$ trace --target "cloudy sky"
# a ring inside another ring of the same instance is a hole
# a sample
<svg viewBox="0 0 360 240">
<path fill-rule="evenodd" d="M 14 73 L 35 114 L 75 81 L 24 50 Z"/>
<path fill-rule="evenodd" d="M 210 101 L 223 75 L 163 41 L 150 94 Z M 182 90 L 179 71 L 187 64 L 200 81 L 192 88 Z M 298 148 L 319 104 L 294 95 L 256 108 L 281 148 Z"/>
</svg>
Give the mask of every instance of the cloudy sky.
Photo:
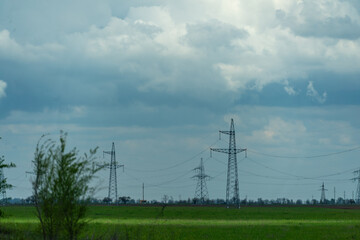
<svg viewBox="0 0 360 240">
<path fill-rule="evenodd" d="M 359 167 L 360 122 L 360 3 L 356 0 L 289 1 L 285 0 L 163 1 L 159 0 L 129 1 L 66 0 L 59 2 L 42 0 L 22 1 L 0 0 L 0 137 L 0 148 L 7 161 L 14 162 L 18 167 L 4 172 L 15 188 L 6 194 L 12 197 L 26 197 L 31 195 L 30 176 L 24 173 L 30 170 L 36 143 L 42 134 L 49 133 L 56 140 L 61 129 L 69 133 L 68 140 L 69 146 L 78 148 L 82 152 L 99 145 L 99 161 L 110 161 L 102 155 L 102 150 L 110 150 L 112 141 L 116 144 L 117 161 L 125 165 L 125 172 L 118 171 L 118 193 L 137 199 L 141 198 L 141 184 L 145 182 L 145 199 L 159 199 L 165 194 L 175 199 L 193 197 L 196 183 L 193 171 L 203 157 L 207 174 L 214 177 L 208 184 L 210 198 L 225 198 L 227 156 L 216 152 L 209 159 L 209 146 L 226 147 L 229 142 L 225 135 L 218 141 L 218 130 L 228 130 L 230 119 L 235 119 L 237 147 L 248 148 L 248 158 L 238 154 L 240 189 L 240 197 L 253 199 L 286 197 L 303 200 L 320 197 L 319 187 L 324 181 L 328 197 L 332 197 L 336 187 L 336 197 L 351 196 L 357 185 L 348 179 L 353 177 L 352 171 Z M 107 197 L 108 171 L 99 173 L 100 189 L 97 194 L 98 198 Z"/>
</svg>

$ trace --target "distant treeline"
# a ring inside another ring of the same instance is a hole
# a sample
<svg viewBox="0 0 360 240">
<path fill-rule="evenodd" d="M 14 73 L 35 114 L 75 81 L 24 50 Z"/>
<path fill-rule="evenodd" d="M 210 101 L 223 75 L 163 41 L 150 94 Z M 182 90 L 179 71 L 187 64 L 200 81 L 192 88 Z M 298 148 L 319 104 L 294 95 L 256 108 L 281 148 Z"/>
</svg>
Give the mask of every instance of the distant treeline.
<svg viewBox="0 0 360 240">
<path fill-rule="evenodd" d="M 186 200 L 175 200 L 171 197 L 163 197 L 162 201 L 154 200 L 149 200 L 151 201 L 136 199 L 138 200 L 133 199 L 129 197 L 123 196 L 124 197 L 119 197 L 118 201 L 114 201 L 111 199 L 106 197 L 102 199 L 98 199 L 94 198 L 89 199 L 89 204 L 112 205 L 112 204 L 129 205 L 165 205 L 163 204 L 170 205 L 226 205 L 226 201 L 223 199 L 205 199 L 201 200 L 196 198 L 189 198 Z M 300 199 L 296 200 L 286 198 L 282 198 L 272 199 L 271 200 L 259 198 L 257 200 L 245 199 L 241 200 L 240 205 L 256 206 L 267 205 L 317 205 L 321 204 L 328 205 L 352 205 L 359 204 L 355 200 L 351 199 L 344 199 L 340 197 L 336 201 L 333 199 L 327 200 L 326 198 L 323 202 L 315 199 L 309 200 L 309 199 L 304 201 Z M 9 198 L 1 200 L 0 203 L 3 205 L 34 205 L 34 198 L 31 196 L 24 199 L 20 198 Z"/>
</svg>

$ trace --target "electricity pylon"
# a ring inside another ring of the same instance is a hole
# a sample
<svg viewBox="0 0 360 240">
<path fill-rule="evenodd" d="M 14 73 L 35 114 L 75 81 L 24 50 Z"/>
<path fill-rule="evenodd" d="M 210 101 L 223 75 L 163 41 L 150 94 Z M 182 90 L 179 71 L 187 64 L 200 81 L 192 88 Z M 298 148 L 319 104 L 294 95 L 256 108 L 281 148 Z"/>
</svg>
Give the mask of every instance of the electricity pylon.
<svg viewBox="0 0 360 240">
<path fill-rule="evenodd" d="M 219 131 L 220 134 L 225 134 L 229 135 L 229 145 L 228 149 L 222 148 L 210 148 L 211 151 L 219 152 L 228 154 L 228 164 L 227 175 L 226 198 L 226 203 L 228 208 L 232 204 L 239 208 L 240 207 L 239 190 L 238 172 L 237 163 L 237 153 L 239 153 L 248 150 L 246 149 L 236 148 L 235 131 L 233 118 L 232 120 L 231 118 L 230 131 Z"/>
<path fill-rule="evenodd" d="M 325 196 L 325 191 L 327 191 L 327 189 L 325 189 L 324 184 L 324 182 L 323 182 L 320 190 L 321 192 L 321 196 L 320 203 L 323 204 L 324 204 L 326 199 Z"/>
<path fill-rule="evenodd" d="M 103 151 L 103 154 L 107 154 L 111 155 L 111 160 L 110 164 L 105 164 L 102 166 L 108 167 L 110 170 L 109 183 L 108 194 L 108 198 L 113 199 L 114 199 L 114 203 L 118 201 L 117 188 L 117 178 L 116 169 L 122 167 L 124 171 L 124 165 L 119 165 L 116 160 L 115 149 L 115 145 L 113 141 L 112 146 L 112 150 L 110 151 Z"/>
<path fill-rule="evenodd" d="M 198 179 L 196 188 L 195 193 L 195 199 L 199 199 L 200 203 L 201 204 L 202 204 L 207 200 L 209 199 L 208 189 L 207 188 L 206 181 L 210 179 L 210 176 L 206 175 L 205 173 L 205 169 L 203 164 L 203 160 L 201 157 L 200 165 L 193 170 L 197 172 L 198 173 L 191 178 L 196 178 Z"/>
<path fill-rule="evenodd" d="M 355 177 L 350 180 L 357 181 L 357 186 L 355 198 L 355 201 L 358 205 L 360 202 L 360 169 L 353 172 L 355 175 L 359 175 Z"/>
</svg>

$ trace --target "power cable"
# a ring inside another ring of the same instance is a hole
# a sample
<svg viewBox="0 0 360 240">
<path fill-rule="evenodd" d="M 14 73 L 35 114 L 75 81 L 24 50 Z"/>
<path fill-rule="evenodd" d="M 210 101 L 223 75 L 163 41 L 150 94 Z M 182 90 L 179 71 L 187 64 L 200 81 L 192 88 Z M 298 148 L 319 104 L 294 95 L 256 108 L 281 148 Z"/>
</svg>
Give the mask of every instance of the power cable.
<svg viewBox="0 0 360 240">
<path fill-rule="evenodd" d="M 260 155 L 270 157 L 279 158 L 283 158 L 300 159 L 304 159 L 317 158 L 324 157 L 341 154 L 344 153 L 351 152 L 360 149 L 360 146 L 352 148 L 337 152 L 330 153 L 317 155 L 307 156 L 291 156 L 275 155 L 264 153 L 257 151 L 249 149 L 248 150 L 249 152 Z"/>
<path fill-rule="evenodd" d="M 252 158 L 248 157 L 251 161 L 261 166 L 276 172 L 281 173 L 285 175 L 291 176 L 294 177 L 303 179 L 318 180 L 325 180 L 323 179 L 319 179 L 321 178 L 333 176 L 340 175 L 346 173 L 351 172 L 358 169 L 359 168 L 354 168 L 347 170 L 330 174 L 318 176 L 316 177 L 308 177 L 297 175 L 292 174 L 282 171 L 272 168 L 262 163 L 260 163 L 256 161 Z M 333 180 L 331 179 L 325 179 L 326 181 L 329 180 Z"/>
<path fill-rule="evenodd" d="M 128 169 L 132 171 L 143 172 L 156 172 L 168 170 L 179 166 L 188 162 L 194 159 L 202 154 L 206 151 L 211 147 L 215 145 L 216 143 L 220 141 L 221 140 L 218 140 L 212 144 L 208 147 L 192 157 L 181 162 L 176 164 L 169 167 L 159 169 L 147 170 L 143 170 L 128 168 L 129 167 L 125 168 Z"/>
<path fill-rule="evenodd" d="M 268 182 L 264 183 L 254 182 L 240 181 L 240 185 L 242 182 L 242 184 L 246 184 L 263 185 L 278 185 L 282 186 L 285 185 L 283 186 L 290 185 L 288 186 L 299 185 L 318 185 L 318 183 L 270 183 Z"/>
<path fill-rule="evenodd" d="M 166 181 L 155 184 L 147 184 L 148 189 L 150 187 L 156 187 L 167 184 L 167 183 L 171 183 L 187 175 L 193 171 L 191 170 L 189 171 L 186 172 L 186 173 L 179 176 L 173 179 Z M 128 176 L 142 183 L 147 181 L 143 181 L 143 180 L 136 177 L 132 176 L 127 173 L 124 173 Z"/>
</svg>

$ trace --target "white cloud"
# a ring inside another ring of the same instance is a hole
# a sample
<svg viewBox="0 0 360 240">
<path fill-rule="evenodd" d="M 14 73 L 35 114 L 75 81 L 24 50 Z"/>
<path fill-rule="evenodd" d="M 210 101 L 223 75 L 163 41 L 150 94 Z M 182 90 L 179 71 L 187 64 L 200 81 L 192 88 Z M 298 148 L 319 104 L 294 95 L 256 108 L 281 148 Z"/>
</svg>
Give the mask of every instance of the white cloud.
<svg viewBox="0 0 360 240">
<path fill-rule="evenodd" d="M 20 44 L 13 38 L 11 36 L 9 31 L 5 29 L 5 30 L 0 31 L 0 58 L 9 59 L 20 61 L 32 61 L 37 60 L 44 61 L 53 60 L 59 57 L 59 53 L 61 53 L 66 48 L 62 45 L 57 43 L 46 43 L 41 45 L 25 44 Z"/>
<path fill-rule="evenodd" d="M 6 57 L 11 58 L 17 56 L 19 56 L 21 53 L 21 46 L 13 39 L 11 39 L 9 31 L 5 29 L 5 30 L 0 31 L 0 52 L 2 56 L 2 58 Z"/>
<path fill-rule="evenodd" d="M 0 98 L 5 97 L 6 95 L 6 94 L 5 90 L 7 86 L 6 82 L 5 82 L 2 80 L 0 80 Z"/>
<path fill-rule="evenodd" d="M 299 91 L 297 91 L 293 88 L 295 87 L 290 86 L 289 82 L 286 80 L 284 84 L 285 85 L 284 88 L 285 91 L 288 95 L 293 96 L 298 95 Z"/>
<path fill-rule="evenodd" d="M 253 131 L 251 137 L 248 139 L 254 142 L 266 144 L 287 144 L 291 143 L 294 144 L 298 141 L 303 141 L 305 135 L 307 130 L 303 122 L 299 121 L 286 121 L 279 117 L 275 117 L 270 119 L 268 124 L 261 130 L 257 130 Z"/>
<path fill-rule="evenodd" d="M 205 86 L 214 90 L 222 89 L 236 93 L 245 89 L 256 89 L 260 91 L 265 85 L 272 83 L 282 83 L 287 79 L 306 79 L 308 74 L 313 71 L 321 71 L 347 73 L 359 73 L 357 64 L 360 60 L 360 40 L 352 39 L 340 39 L 330 36 L 324 37 L 297 35 L 291 27 L 284 26 L 278 18 L 282 16 L 298 24 L 303 22 L 311 24 L 312 19 L 320 22 L 333 14 L 335 9 L 340 9 L 336 16 L 343 17 L 350 16 L 352 21 L 357 23 L 360 16 L 350 5 L 337 1 L 325 1 L 314 5 L 315 10 L 311 11 L 310 3 L 291 2 L 280 0 L 255 2 L 227 0 L 220 3 L 216 1 L 182 2 L 175 1 L 161 2 L 149 6 L 128 6 L 125 17 L 109 16 L 108 7 L 102 5 L 99 18 L 91 26 L 88 18 L 84 16 L 84 25 L 80 25 L 73 29 L 66 31 L 54 41 L 46 41 L 22 43 L 6 30 L 0 31 L 0 51 L 2 58 L 15 58 L 21 60 L 38 60 L 48 64 L 49 59 L 54 60 L 56 68 L 68 64 L 73 70 L 86 66 L 93 71 L 112 71 L 118 75 L 125 72 L 136 74 L 139 80 L 137 88 L 143 91 L 156 90 L 172 92 L 177 91 L 205 92 L 201 89 Z M 283 89 L 290 95 L 297 95 L 296 89 L 287 84 Z M 326 99 L 326 94 L 317 98 L 323 103 Z M 93 8 L 88 14 L 93 15 L 97 12 Z M 320 13 L 321 19 L 317 19 Z"/>
<path fill-rule="evenodd" d="M 325 91 L 321 96 L 318 92 L 314 87 L 312 81 L 309 81 L 309 83 L 307 87 L 307 96 L 308 96 L 317 101 L 317 102 L 322 104 L 326 102 L 327 97 L 327 93 Z"/>
<path fill-rule="evenodd" d="M 282 26 L 289 27 L 296 35 L 311 37 L 327 37 L 345 39 L 357 39 L 360 35 L 360 17 L 358 12 L 355 7 L 346 1 L 334 0 L 325 0 L 321 1 L 287 1 L 291 3 L 283 4 L 283 1 L 276 1 L 281 3 L 276 5 L 277 8 L 276 15 Z"/>
<path fill-rule="evenodd" d="M 284 89 L 287 93 L 291 96 L 297 95 L 297 93 L 294 89 L 293 87 L 289 86 L 285 86 Z"/>
</svg>

